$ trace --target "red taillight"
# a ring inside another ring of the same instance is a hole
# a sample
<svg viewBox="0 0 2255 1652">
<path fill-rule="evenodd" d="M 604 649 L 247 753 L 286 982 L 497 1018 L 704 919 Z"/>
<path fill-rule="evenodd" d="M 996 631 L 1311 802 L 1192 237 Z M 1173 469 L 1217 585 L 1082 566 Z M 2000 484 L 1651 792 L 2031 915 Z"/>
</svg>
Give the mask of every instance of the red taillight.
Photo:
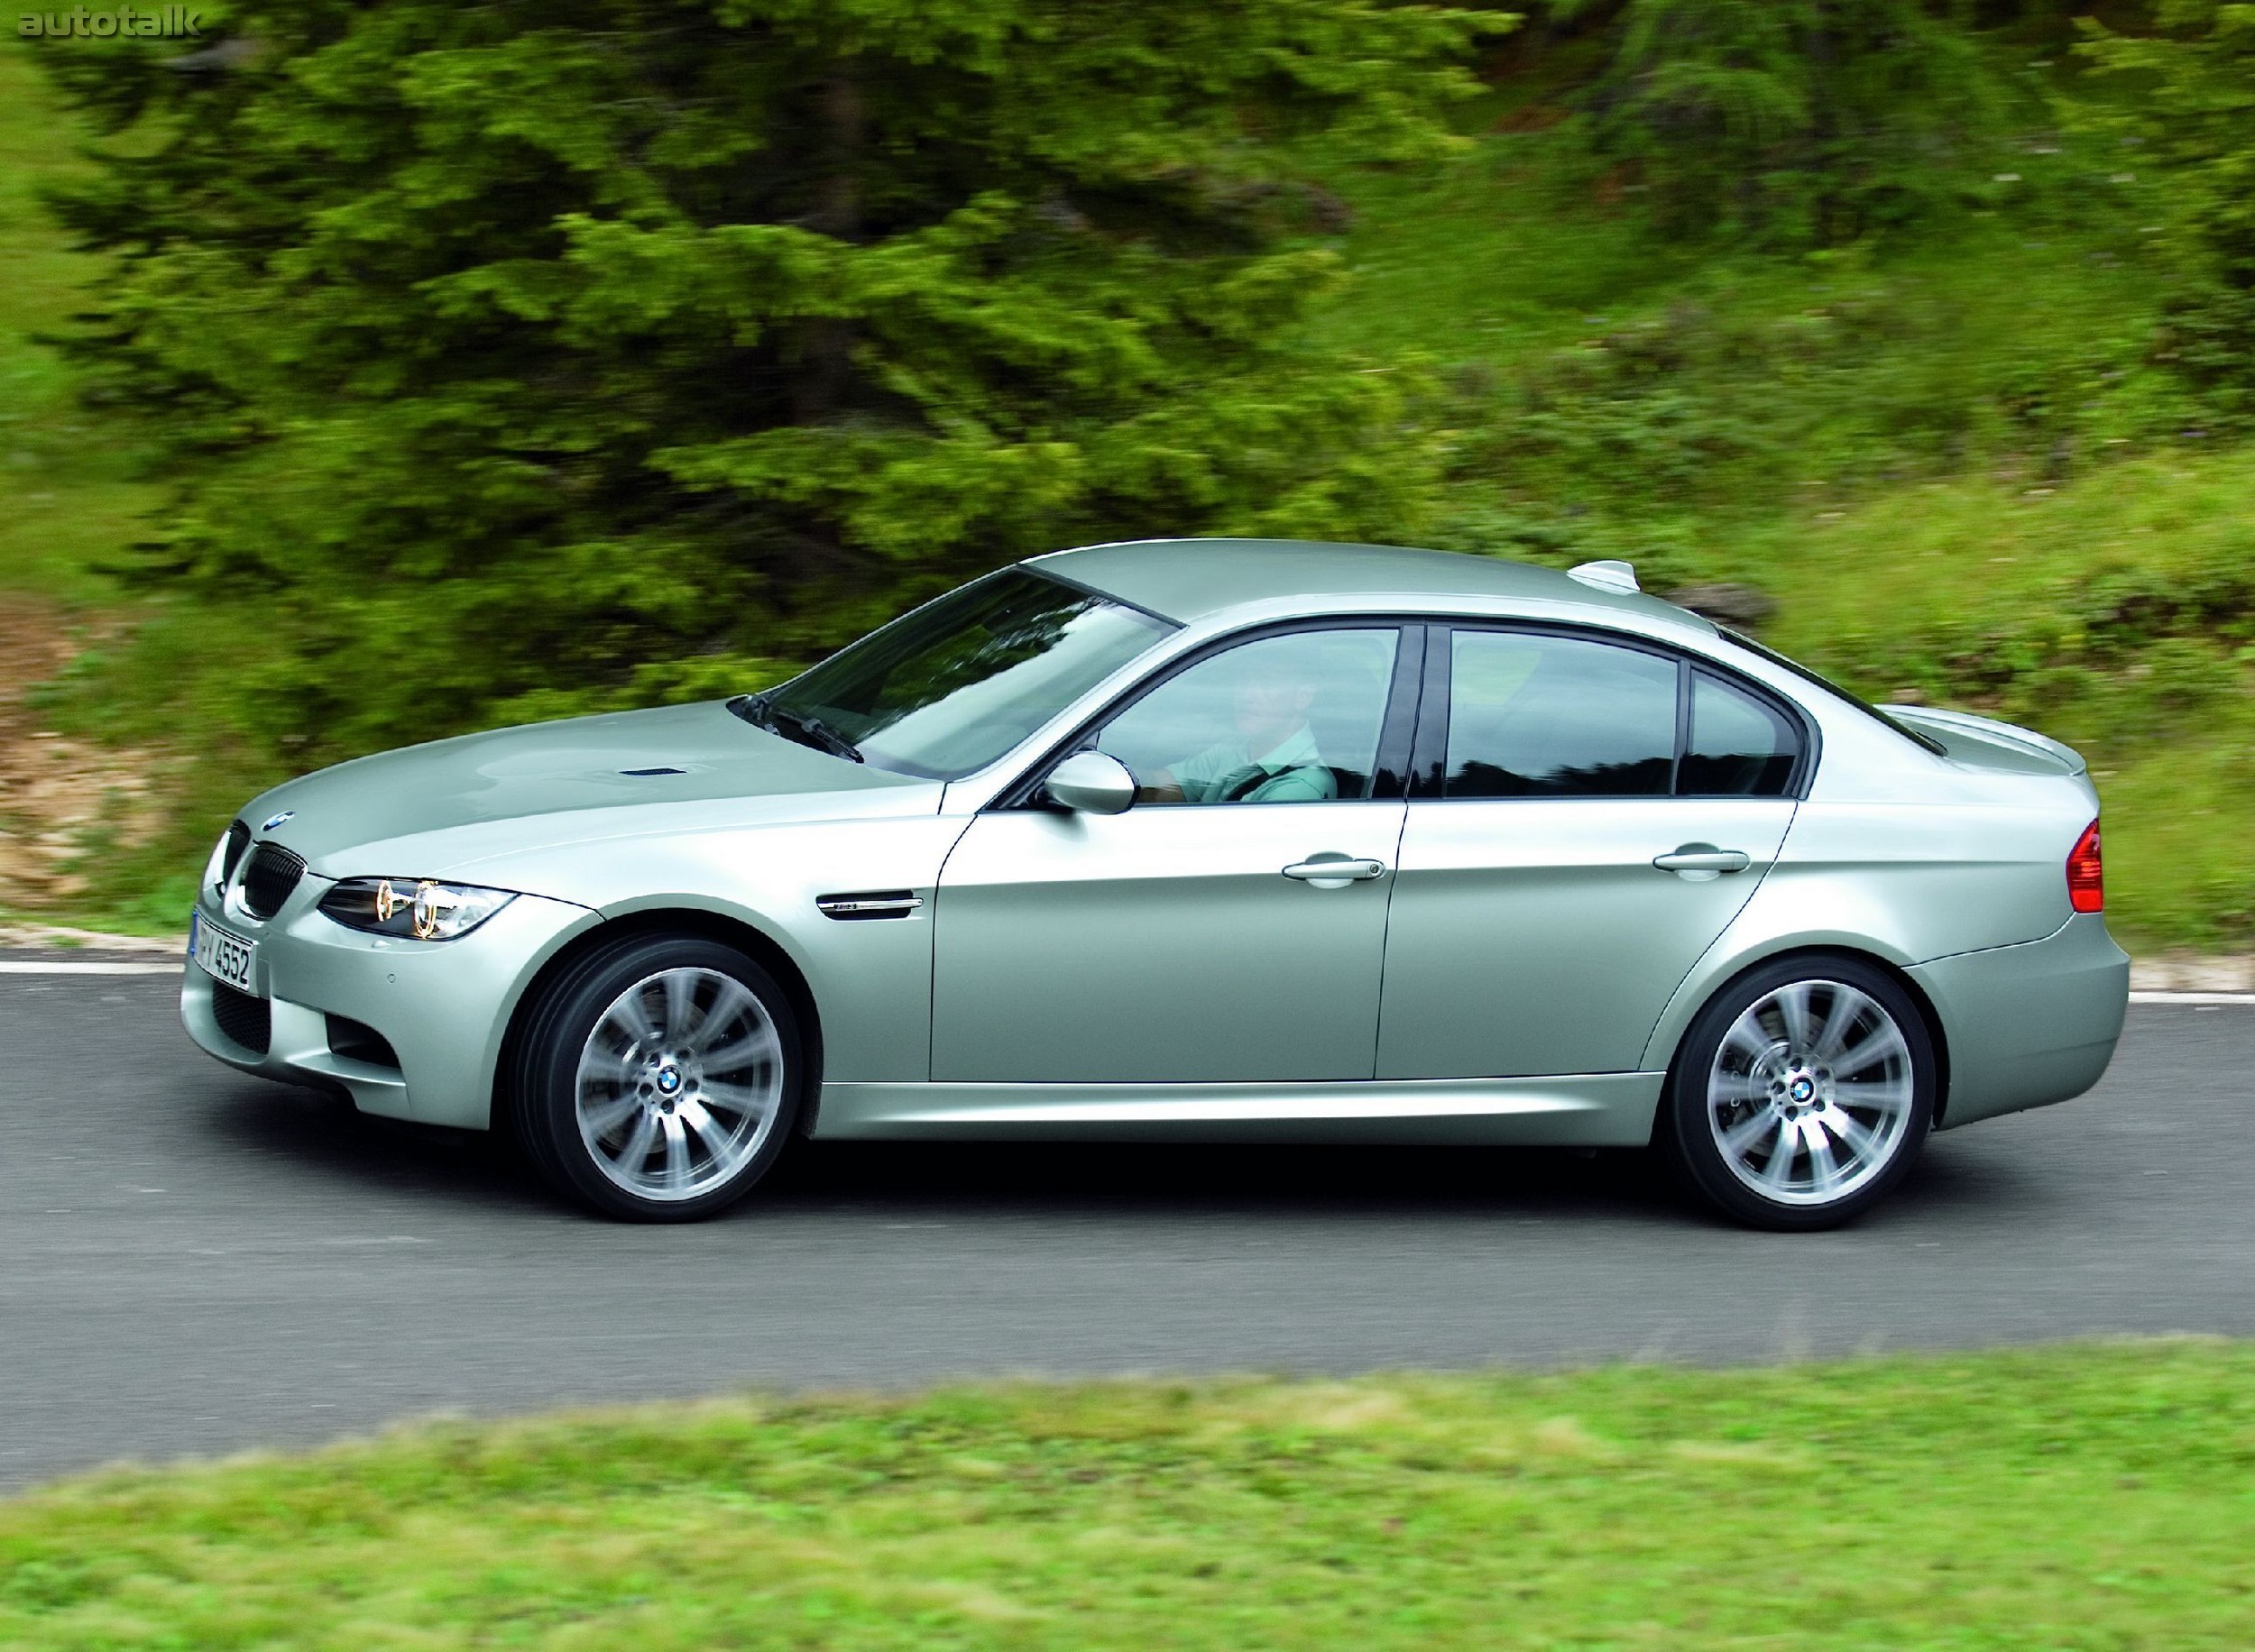
<svg viewBox="0 0 2255 1652">
<path fill-rule="evenodd" d="M 2100 825 L 2095 819 L 2083 832 L 2066 861 L 2066 876 L 2072 909 L 2078 913 L 2098 913 L 2103 910 L 2104 899 Z"/>
</svg>

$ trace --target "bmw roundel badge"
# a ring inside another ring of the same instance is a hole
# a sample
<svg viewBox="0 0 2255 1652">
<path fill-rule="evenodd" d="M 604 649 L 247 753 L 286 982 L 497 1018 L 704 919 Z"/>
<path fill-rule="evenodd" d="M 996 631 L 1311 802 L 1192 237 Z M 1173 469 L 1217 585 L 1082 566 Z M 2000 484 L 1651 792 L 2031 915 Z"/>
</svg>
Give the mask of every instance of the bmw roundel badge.
<svg viewBox="0 0 2255 1652">
<path fill-rule="evenodd" d="M 261 828 L 262 832 L 271 832 L 295 817 L 295 811 L 284 811 L 273 815 L 264 821 Z"/>
</svg>

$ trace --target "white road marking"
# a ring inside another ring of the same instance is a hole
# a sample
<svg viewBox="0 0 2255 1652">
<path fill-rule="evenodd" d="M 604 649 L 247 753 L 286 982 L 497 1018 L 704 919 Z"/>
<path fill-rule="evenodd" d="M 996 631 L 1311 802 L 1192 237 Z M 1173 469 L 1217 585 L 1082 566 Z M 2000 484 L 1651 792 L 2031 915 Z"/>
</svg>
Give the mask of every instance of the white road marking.
<svg viewBox="0 0 2255 1652">
<path fill-rule="evenodd" d="M 0 974 L 124 976 L 155 974 L 179 974 L 185 967 L 179 962 L 112 962 L 23 960 L 0 960 Z"/>
<path fill-rule="evenodd" d="M 2255 1005 L 2255 993 L 2210 992 L 2176 992 L 2146 990 L 2129 993 L 2130 1001 L 2134 1004 L 2180 1005 Z"/>
</svg>

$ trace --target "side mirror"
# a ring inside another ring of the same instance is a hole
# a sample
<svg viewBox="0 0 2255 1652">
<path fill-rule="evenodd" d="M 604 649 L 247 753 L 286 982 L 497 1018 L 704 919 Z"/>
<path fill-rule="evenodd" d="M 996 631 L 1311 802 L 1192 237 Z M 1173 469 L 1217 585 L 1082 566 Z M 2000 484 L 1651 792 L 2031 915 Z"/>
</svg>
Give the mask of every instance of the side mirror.
<svg viewBox="0 0 2255 1652">
<path fill-rule="evenodd" d="M 1135 801 L 1137 784 L 1130 771 L 1117 759 L 1097 751 L 1084 750 L 1067 757 L 1053 770 L 1043 788 L 1048 799 L 1078 812 L 1109 815 L 1126 812 Z"/>
</svg>

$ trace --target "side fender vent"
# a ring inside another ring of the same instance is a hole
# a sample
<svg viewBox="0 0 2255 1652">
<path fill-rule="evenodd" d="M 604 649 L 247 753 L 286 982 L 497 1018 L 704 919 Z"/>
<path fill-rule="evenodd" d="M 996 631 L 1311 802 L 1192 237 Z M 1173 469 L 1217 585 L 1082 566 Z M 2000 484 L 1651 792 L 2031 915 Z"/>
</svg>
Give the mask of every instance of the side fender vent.
<svg viewBox="0 0 2255 1652">
<path fill-rule="evenodd" d="M 817 908 L 826 916 L 842 921 L 863 921 L 907 918 L 922 907 L 924 901 L 908 889 L 820 895 L 816 900 Z"/>
</svg>

